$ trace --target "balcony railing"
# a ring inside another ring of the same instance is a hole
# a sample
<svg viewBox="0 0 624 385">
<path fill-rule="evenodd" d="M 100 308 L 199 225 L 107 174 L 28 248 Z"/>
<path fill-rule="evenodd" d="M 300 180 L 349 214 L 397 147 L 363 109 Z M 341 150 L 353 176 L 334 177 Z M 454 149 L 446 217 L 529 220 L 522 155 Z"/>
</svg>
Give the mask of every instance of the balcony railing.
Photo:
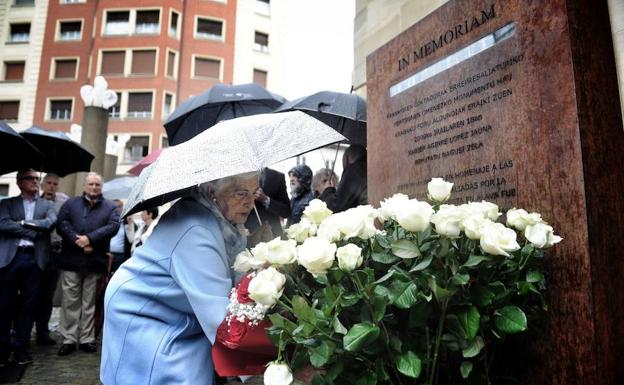
<svg viewBox="0 0 624 385">
<path fill-rule="evenodd" d="M 155 34 L 159 33 L 160 27 L 161 26 L 157 23 L 137 23 L 135 30 L 135 33 L 140 34 Z"/>
</svg>

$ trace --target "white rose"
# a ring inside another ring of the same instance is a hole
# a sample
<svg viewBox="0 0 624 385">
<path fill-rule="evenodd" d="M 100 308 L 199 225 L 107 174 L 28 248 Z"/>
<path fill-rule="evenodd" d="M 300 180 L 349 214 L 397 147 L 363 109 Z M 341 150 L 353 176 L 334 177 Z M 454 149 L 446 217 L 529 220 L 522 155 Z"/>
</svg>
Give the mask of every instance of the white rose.
<svg viewBox="0 0 624 385">
<path fill-rule="evenodd" d="M 380 208 L 377 210 L 379 219 L 384 222 L 390 219 L 397 220 L 397 213 L 399 213 L 407 203 L 409 201 L 409 197 L 405 194 L 397 193 L 391 197 L 384 200 L 380 202 Z"/>
<path fill-rule="evenodd" d="M 286 279 L 284 275 L 271 266 L 269 268 L 259 271 L 253 279 L 250 282 L 248 287 L 249 297 L 258 303 L 267 306 L 273 306 L 279 298 L 281 296 Z"/>
<path fill-rule="evenodd" d="M 342 236 L 339 225 L 342 212 L 339 214 L 334 214 L 324 220 L 319 226 L 317 232 L 317 237 L 325 239 L 331 242 L 336 242 L 340 240 Z"/>
<path fill-rule="evenodd" d="M 419 201 L 414 198 L 403 203 L 402 207 L 400 209 L 396 214 L 396 219 L 400 226 L 409 231 L 414 232 L 424 231 L 429 225 L 434 212 L 432 207 L 426 202 Z"/>
<path fill-rule="evenodd" d="M 433 178 L 427 185 L 429 199 L 438 202 L 442 202 L 446 201 L 450 197 L 453 185 L 453 183 L 444 181 L 442 178 Z"/>
<path fill-rule="evenodd" d="M 520 231 L 524 231 L 527 225 L 534 225 L 543 221 L 539 213 L 529 213 L 523 209 L 511 209 L 506 212 L 507 218 L 507 225 L 515 228 Z"/>
<path fill-rule="evenodd" d="M 461 225 L 467 237 L 472 240 L 480 240 L 482 232 L 483 227 L 488 223 L 492 223 L 492 221 L 486 218 L 479 214 L 474 215 L 463 218 Z"/>
<path fill-rule="evenodd" d="M 516 232 L 500 223 L 490 222 L 492 223 L 486 223 L 482 229 L 482 233 L 480 241 L 481 248 L 487 253 L 494 255 L 503 255 L 509 257 L 508 252 L 519 250 L 521 246 L 517 243 L 516 236 Z"/>
<path fill-rule="evenodd" d="M 558 236 L 554 235 L 553 229 L 551 226 L 544 223 L 538 223 L 533 225 L 527 225 L 525 229 L 524 234 L 527 240 L 537 248 L 545 248 L 550 247 L 562 240 L 562 238 Z"/>
<path fill-rule="evenodd" d="M 460 207 L 452 205 L 442 205 L 438 211 L 432 215 L 431 222 L 435 225 L 435 229 L 438 234 L 451 238 L 455 238 L 459 237 L 461 230 L 461 224 L 464 217 L 464 212 Z"/>
<path fill-rule="evenodd" d="M 302 245 L 298 246 L 298 263 L 306 268 L 306 270 L 315 276 L 326 273 L 326 272 L 332 265 L 335 258 L 336 249 L 336 245 L 323 238 L 312 237 L 307 239 L 306 239 Z"/>
<path fill-rule="evenodd" d="M 235 261 L 233 265 L 233 269 L 238 272 L 245 273 L 254 268 L 255 267 L 251 262 L 253 257 L 249 250 L 245 249 L 245 250 L 239 253 L 236 257 Z"/>
<path fill-rule="evenodd" d="M 287 228 L 286 231 L 288 238 L 292 239 L 300 243 L 304 241 L 307 238 L 316 234 L 317 230 L 317 226 L 308 219 L 306 218 L 302 218 L 299 223 L 294 224 Z"/>
<path fill-rule="evenodd" d="M 305 209 L 303 213 L 304 218 L 308 218 L 311 222 L 317 225 L 321 223 L 325 218 L 329 217 L 332 213 L 332 211 L 328 209 L 326 203 L 318 199 L 313 199 L 308 205 Z"/>
<path fill-rule="evenodd" d="M 257 269 L 260 268 L 268 266 L 268 260 L 269 248 L 267 242 L 261 242 L 251 249 L 251 253 L 254 257 L 248 262 L 253 266 L 251 267 Z"/>
<path fill-rule="evenodd" d="M 374 225 L 374 221 L 377 216 L 377 210 L 370 205 L 362 205 L 340 213 L 338 224 L 340 230 L 345 240 L 351 238 L 358 237 L 362 239 L 368 239 L 372 237 L 376 234 L 377 230 Z"/>
<path fill-rule="evenodd" d="M 290 369 L 286 364 L 278 362 L 271 362 L 265 371 L 263 380 L 265 385 L 290 385 L 293 381 L 293 377 L 292 373 Z"/>
<path fill-rule="evenodd" d="M 281 240 L 279 237 L 274 239 L 267 243 L 268 252 L 266 258 L 267 262 L 273 265 L 285 265 L 290 264 L 296 261 L 297 252 L 296 251 L 296 242 L 293 240 Z"/>
<path fill-rule="evenodd" d="M 486 201 L 480 202 L 470 202 L 466 204 L 459 206 L 464 210 L 464 214 L 466 217 L 478 214 L 483 216 L 485 218 L 495 221 L 501 214 L 497 205 Z"/>
<path fill-rule="evenodd" d="M 340 269 L 344 271 L 352 271 L 362 265 L 363 261 L 362 253 L 362 249 L 356 245 L 350 243 L 337 249 L 336 255 Z"/>
</svg>

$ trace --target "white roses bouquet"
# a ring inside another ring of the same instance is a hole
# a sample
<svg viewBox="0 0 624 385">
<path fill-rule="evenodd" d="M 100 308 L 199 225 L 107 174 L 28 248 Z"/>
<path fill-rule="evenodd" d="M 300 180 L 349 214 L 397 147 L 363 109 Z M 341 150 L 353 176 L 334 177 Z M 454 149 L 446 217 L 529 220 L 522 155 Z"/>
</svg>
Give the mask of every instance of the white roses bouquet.
<svg viewBox="0 0 624 385">
<path fill-rule="evenodd" d="M 249 297 L 267 308 L 266 316 L 272 323 L 267 335 L 280 351 L 278 359 L 269 366 L 265 374 L 265 384 L 285 384 L 293 382 L 292 371 L 310 365 L 318 369 L 314 384 L 391 384 L 434 383 L 442 369 L 450 382 L 487 380 L 492 359 L 490 347 L 503 341 L 506 335 L 525 331 L 533 318 L 545 312 L 544 296 L 545 282 L 542 263 L 545 250 L 562 240 L 539 214 L 517 209 L 507 211 L 505 224 L 499 221 L 501 214 L 497 205 L 489 202 L 472 202 L 460 205 L 443 204 L 451 195 L 453 184 L 436 177 L 428 185 L 429 203 L 397 194 L 380 202 L 380 208 L 361 206 L 339 213 L 332 213 L 322 201 L 315 200 L 305 209 L 301 223 L 287 229 L 289 240 L 275 239 L 240 254 L 234 266 L 239 271 L 255 270 L 255 278 L 249 285 Z"/>
</svg>

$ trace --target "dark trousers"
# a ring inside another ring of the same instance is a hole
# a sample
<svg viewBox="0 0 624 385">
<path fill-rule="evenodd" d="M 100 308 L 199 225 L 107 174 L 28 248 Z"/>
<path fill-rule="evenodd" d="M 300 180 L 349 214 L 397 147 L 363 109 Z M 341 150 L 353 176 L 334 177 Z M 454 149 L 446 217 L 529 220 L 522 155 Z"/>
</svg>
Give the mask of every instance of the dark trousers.
<svg viewBox="0 0 624 385">
<path fill-rule="evenodd" d="M 34 311 L 37 304 L 37 296 L 42 272 L 36 262 L 33 249 L 23 249 L 19 248 L 14 258 L 10 264 L 0 269 L 0 351 L 8 351 L 10 344 L 10 336 L 11 322 L 14 322 L 15 338 L 13 343 L 16 350 L 25 350 L 28 346 L 34 318 Z"/>
<path fill-rule="evenodd" d="M 43 270 L 37 296 L 37 303 L 35 311 L 35 320 L 37 336 L 42 337 L 49 334 L 48 326 L 50 319 L 53 306 L 53 300 L 60 274 L 59 270 L 54 267 Z"/>
</svg>

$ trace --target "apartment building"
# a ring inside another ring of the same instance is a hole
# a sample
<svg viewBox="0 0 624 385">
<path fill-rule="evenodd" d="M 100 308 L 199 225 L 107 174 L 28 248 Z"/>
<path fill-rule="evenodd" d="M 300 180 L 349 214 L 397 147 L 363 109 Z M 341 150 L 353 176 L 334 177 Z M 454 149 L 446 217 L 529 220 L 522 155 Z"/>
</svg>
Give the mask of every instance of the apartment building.
<svg viewBox="0 0 624 385">
<path fill-rule="evenodd" d="M 49 0 L 44 42 L 33 122 L 48 129 L 68 131 L 72 123 L 81 123 L 84 105 L 80 97 L 80 86 L 93 83 L 95 76 L 102 75 L 107 79 L 109 87 L 118 94 L 118 103 L 109 109 L 109 134 L 120 142 L 118 173 L 122 173 L 154 149 L 166 147 L 167 141 L 163 123 L 179 102 L 204 91 L 216 83 L 233 83 L 233 73 L 236 0 Z"/>
</svg>

